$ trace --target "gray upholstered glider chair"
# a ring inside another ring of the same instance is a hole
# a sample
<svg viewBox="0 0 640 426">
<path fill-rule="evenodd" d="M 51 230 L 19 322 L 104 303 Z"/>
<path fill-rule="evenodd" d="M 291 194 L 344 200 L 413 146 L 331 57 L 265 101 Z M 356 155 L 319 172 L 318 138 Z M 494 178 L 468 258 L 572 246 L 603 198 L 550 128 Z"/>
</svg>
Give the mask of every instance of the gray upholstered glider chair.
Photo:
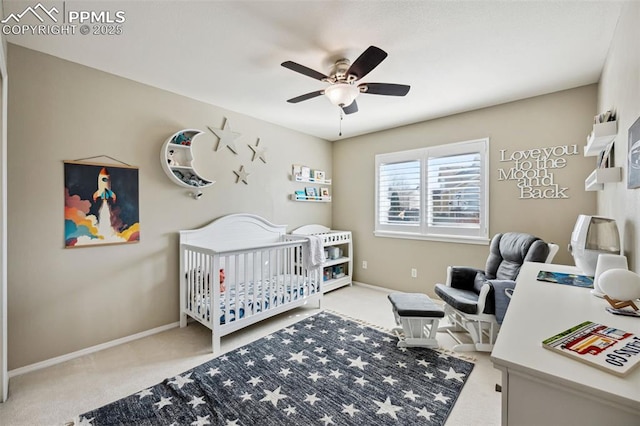
<svg viewBox="0 0 640 426">
<path fill-rule="evenodd" d="M 490 253 L 484 270 L 468 267 L 453 266 L 448 268 L 446 284 L 436 284 L 435 292 L 445 303 L 445 316 L 449 319 L 450 325 L 439 327 L 438 331 L 447 331 L 458 343 L 453 349 L 457 351 L 492 351 L 508 302 L 507 289 L 514 289 L 515 280 L 523 263 L 527 261 L 549 263 L 559 248 L 557 244 L 549 244 L 534 236 L 523 233 L 509 232 L 495 235 L 490 242 Z M 469 332 L 473 343 L 463 343 L 453 332 Z"/>
</svg>

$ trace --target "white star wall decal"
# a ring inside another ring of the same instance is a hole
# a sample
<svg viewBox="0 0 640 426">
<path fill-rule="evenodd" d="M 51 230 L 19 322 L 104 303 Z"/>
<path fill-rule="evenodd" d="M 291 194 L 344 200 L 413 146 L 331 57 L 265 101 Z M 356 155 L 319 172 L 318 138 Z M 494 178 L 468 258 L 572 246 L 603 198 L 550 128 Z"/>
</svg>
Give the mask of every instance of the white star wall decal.
<svg viewBox="0 0 640 426">
<path fill-rule="evenodd" d="M 238 183 L 241 181 L 248 185 L 248 183 L 247 179 L 250 173 L 246 172 L 244 166 L 240 166 L 240 169 L 237 171 L 234 170 L 233 173 L 237 176 L 236 183 Z"/>
<path fill-rule="evenodd" d="M 235 145 L 235 140 L 241 136 L 241 133 L 233 132 L 230 127 L 229 120 L 225 118 L 225 122 L 222 129 L 210 127 L 208 126 L 209 130 L 216 135 L 219 139 L 216 151 L 218 151 L 221 146 L 227 146 L 234 154 L 238 154 Z"/>
<path fill-rule="evenodd" d="M 266 158 L 266 148 L 259 148 L 260 139 L 258 139 L 255 146 L 249 145 L 248 144 L 249 147 L 253 152 L 252 162 L 256 160 L 256 158 L 259 158 L 262 162 L 266 164 L 267 163 Z"/>
</svg>

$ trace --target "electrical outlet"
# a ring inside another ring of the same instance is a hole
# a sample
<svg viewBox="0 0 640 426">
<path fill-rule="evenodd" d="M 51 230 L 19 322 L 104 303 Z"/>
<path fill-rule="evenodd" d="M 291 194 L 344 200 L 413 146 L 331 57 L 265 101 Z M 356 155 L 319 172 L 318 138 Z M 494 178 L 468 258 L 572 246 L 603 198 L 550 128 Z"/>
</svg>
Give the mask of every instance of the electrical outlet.
<svg viewBox="0 0 640 426">
<path fill-rule="evenodd" d="M 365 260 L 363 260 L 362 263 L 362 269 L 367 269 L 368 265 L 367 261 Z"/>
<path fill-rule="evenodd" d="M 411 277 L 413 278 L 417 278 L 417 270 L 416 268 L 412 268 L 411 271 Z"/>
</svg>

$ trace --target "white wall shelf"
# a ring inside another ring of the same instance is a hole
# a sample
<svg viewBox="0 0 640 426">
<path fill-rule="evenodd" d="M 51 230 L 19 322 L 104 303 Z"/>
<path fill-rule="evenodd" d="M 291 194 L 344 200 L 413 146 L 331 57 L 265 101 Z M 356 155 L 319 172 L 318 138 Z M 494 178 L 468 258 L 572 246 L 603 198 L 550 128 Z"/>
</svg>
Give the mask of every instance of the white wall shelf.
<svg viewBox="0 0 640 426">
<path fill-rule="evenodd" d="M 301 197 L 303 196 L 298 196 L 295 194 L 291 194 L 289 198 L 293 201 L 304 202 L 322 202 L 327 203 L 331 202 L 331 197 L 317 197 L 307 196 Z"/>
<path fill-rule="evenodd" d="M 595 191 L 604 189 L 604 183 L 611 183 L 620 182 L 622 179 L 622 167 L 612 167 L 610 168 L 599 168 L 594 170 L 585 181 L 585 191 Z"/>
<path fill-rule="evenodd" d="M 184 129 L 175 133 L 169 138 L 165 142 L 162 147 L 160 156 L 162 167 L 169 178 L 172 182 L 180 186 L 188 188 L 204 188 L 212 185 L 216 182 L 204 178 L 197 172 L 193 166 L 193 162 L 192 143 L 197 136 L 203 132 L 196 129 Z M 170 163 L 170 159 L 176 163 Z"/>
<path fill-rule="evenodd" d="M 331 185 L 331 182 L 332 183 L 330 179 L 320 179 L 308 178 L 304 178 L 300 176 L 292 176 L 292 179 L 297 182 L 312 183 L 323 185 Z"/>
<path fill-rule="evenodd" d="M 610 121 L 608 122 L 594 124 L 593 130 L 589 135 L 587 139 L 587 144 L 584 148 L 584 156 L 596 156 L 610 143 L 614 140 L 617 135 L 617 121 Z"/>
<path fill-rule="evenodd" d="M 327 203 L 331 202 L 331 198 L 329 188 L 326 187 L 332 184 L 331 179 L 326 179 L 325 176 L 324 171 L 317 170 L 313 170 L 309 167 L 294 164 L 292 167 L 292 171 L 290 178 L 293 182 L 313 184 L 313 186 L 305 187 L 304 191 L 300 190 L 295 191 L 295 193 L 290 195 L 289 199 L 293 201 L 310 202 L 322 202 Z M 315 194 L 311 190 L 311 189 L 315 190 Z M 306 191 L 308 187 L 310 191 Z"/>
</svg>

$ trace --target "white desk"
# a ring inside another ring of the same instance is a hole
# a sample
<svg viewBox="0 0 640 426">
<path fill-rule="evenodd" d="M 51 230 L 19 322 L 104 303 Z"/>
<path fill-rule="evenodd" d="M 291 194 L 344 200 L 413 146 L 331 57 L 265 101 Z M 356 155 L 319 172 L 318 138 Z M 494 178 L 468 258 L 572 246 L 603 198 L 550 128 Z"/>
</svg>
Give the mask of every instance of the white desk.
<svg viewBox="0 0 640 426">
<path fill-rule="evenodd" d="M 526 263 L 522 268 L 517 280 L 517 285 L 491 356 L 494 366 L 502 372 L 502 424 L 511 426 L 532 425 L 595 425 L 640 426 L 640 366 L 623 378 L 611 374 L 543 348 L 541 342 L 545 339 L 586 320 L 606 324 L 613 327 L 640 334 L 640 318 L 627 317 L 609 314 L 604 308 L 609 305 L 605 300 L 592 296 L 589 289 L 537 281 L 536 276 L 540 270 L 574 273 L 581 273 L 575 267 L 535 263 Z"/>
</svg>

